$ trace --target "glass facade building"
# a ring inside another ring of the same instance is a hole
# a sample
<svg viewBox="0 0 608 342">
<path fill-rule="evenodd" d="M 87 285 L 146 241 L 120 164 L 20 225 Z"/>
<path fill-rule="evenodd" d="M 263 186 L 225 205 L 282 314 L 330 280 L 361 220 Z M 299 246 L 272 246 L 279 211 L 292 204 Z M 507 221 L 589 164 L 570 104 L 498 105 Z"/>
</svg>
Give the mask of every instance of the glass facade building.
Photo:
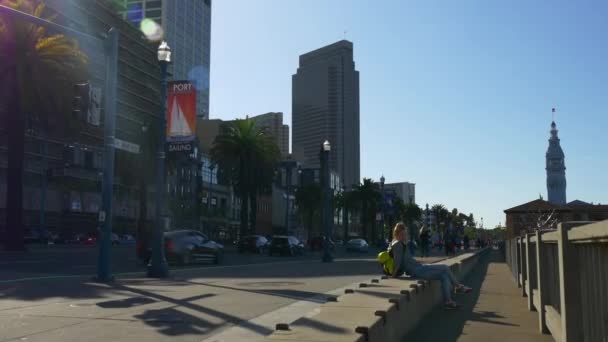
<svg viewBox="0 0 608 342">
<path fill-rule="evenodd" d="M 197 117 L 208 119 L 209 115 L 210 63 L 211 17 L 212 0 L 123 0 L 125 10 L 123 14 L 126 19 L 138 27 L 144 19 L 151 19 L 162 27 L 163 39 L 167 41 L 173 52 L 173 60 L 171 70 L 173 80 L 191 80 L 197 87 Z"/>
</svg>

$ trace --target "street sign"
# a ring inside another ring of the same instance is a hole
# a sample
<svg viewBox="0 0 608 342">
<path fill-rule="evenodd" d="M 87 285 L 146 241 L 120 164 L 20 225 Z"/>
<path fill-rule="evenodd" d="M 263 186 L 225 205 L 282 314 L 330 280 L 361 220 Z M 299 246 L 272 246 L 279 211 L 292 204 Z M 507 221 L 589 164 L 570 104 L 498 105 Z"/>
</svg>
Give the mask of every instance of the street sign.
<svg viewBox="0 0 608 342">
<path fill-rule="evenodd" d="M 168 145 L 168 150 L 170 153 L 175 152 L 184 152 L 191 153 L 192 151 L 195 147 L 193 143 L 191 142 L 170 142 Z"/>
<path fill-rule="evenodd" d="M 121 150 L 132 153 L 139 154 L 140 152 L 140 145 L 136 144 L 116 138 L 114 138 L 114 147 Z"/>
</svg>

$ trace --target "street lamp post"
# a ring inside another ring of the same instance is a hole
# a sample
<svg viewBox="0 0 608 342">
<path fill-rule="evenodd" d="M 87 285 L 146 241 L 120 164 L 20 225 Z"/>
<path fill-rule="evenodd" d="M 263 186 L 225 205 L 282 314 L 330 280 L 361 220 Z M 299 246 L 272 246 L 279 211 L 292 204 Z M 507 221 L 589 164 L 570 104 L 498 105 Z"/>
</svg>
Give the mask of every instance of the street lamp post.
<svg viewBox="0 0 608 342">
<path fill-rule="evenodd" d="M 323 198 L 323 206 L 322 215 L 325 239 L 324 240 L 324 251 L 322 259 L 323 262 L 333 262 L 333 257 L 331 254 L 330 241 L 332 233 L 332 221 L 331 198 L 330 178 L 329 159 L 329 155 L 331 148 L 330 142 L 326 140 L 322 145 L 321 156 L 321 162 Z"/>
<path fill-rule="evenodd" d="M 291 174 L 291 168 L 290 166 L 286 166 L 286 200 L 285 207 L 286 205 L 285 212 L 285 234 L 289 234 L 290 226 L 289 228 L 290 218 L 290 196 Z"/>
<path fill-rule="evenodd" d="M 346 243 L 348 239 L 348 223 L 349 225 L 348 218 L 348 199 L 347 197 L 349 196 L 347 190 L 346 186 L 342 186 L 342 201 L 343 199 L 342 208 L 342 217 L 344 233 L 344 237 L 343 239 L 344 243 Z"/>
<path fill-rule="evenodd" d="M 215 165 L 214 164 L 210 162 L 208 167 L 210 171 L 209 182 L 209 187 L 207 193 L 207 215 L 208 219 L 207 226 L 207 234 L 210 239 L 211 237 L 211 222 L 212 218 L 211 211 L 211 201 L 212 197 L 211 195 L 212 189 L 213 171 L 215 167 Z"/>
<path fill-rule="evenodd" d="M 381 240 L 384 245 L 385 235 L 385 226 L 384 228 L 385 222 L 384 220 L 385 216 L 385 212 L 384 208 L 385 204 L 384 186 L 385 182 L 385 177 L 382 175 L 380 179 L 381 193 L 381 204 L 380 202 L 381 208 L 381 218 L 380 222 L 381 232 Z"/>
<path fill-rule="evenodd" d="M 102 187 L 102 207 L 98 217 L 102 228 L 100 232 L 98 265 L 96 280 L 103 282 L 112 281 L 112 277 L 110 271 L 110 257 L 111 245 L 113 194 L 115 149 L 114 144 L 115 128 L 117 75 L 118 67 L 118 46 L 119 34 L 117 30 L 111 28 L 104 43 L 104 47 L 106 51 L 106 66 L 105 99 L 104 132 L 104 165 Z"/>
<path fill-rule="evenodd" d="M 290 202 L 290 198 L 292 182 L 292 169 L 298 167 L 296 162 L 292 160 L 288 160 L 280 162 L 279 167 L 284 169 L 286 177 L 285 178 L 285 234 L 288 235 L 290 234 L 290 209 L 291 207 Z M 299 175 L 301 176 L 301 171 L 299 168 L 298 171 Z"/>
<path fill-rule="evenodd" d="M 155 218 L 156 223 L 152 245 L 152 252 L 151 261 L 148 267 L 147 273 L 149 277 L 162 278 L 168 276 L 168 266 L 165 258 L 163 242 L 164 222 L 163 214 L 166 184 L 165 180 L 166 138 L 166 99 L 167 77 L 167 70 L 168 66 L 171 61 L 171 50 L 164 40 L 159 47 L 157 53 L 161 74 L 161 85 L 160 94 L 161 106 L 159 132 L 159 139 L 157 155 L 156 199 Z"/>
</svg>

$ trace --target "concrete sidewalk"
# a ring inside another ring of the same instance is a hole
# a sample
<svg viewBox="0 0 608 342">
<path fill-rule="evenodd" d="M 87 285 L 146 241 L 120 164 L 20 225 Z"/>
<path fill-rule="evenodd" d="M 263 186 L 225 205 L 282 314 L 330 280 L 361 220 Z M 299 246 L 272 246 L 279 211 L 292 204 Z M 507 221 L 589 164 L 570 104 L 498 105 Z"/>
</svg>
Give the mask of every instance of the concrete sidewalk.
<svg viewBox="0 0 608 342">
<path fill-rule="evenodd" d="M 503 341 L 554 341 L 550 335 L 541 335 L 538 330 L 537 313 L 528 311 L 526 300 L 521 295 L 521 291 L 517 287 L 507 266 L 497 251 L 493 251 L 488 257 L 477 266 L 475 270 L 464 282 L 475 289 L 473 293 L 466 295 L 457 295 L 454 299 L 463 306 L 458 310 L 446 310 L 440 307 L 426 317 L 423 321 L 404 341 L 464 341 L 468 342 Z"/>
<path fill-rule="evenodd" d="M 288 319 L 296 320 L 312 311 L 325 301 L 326 295 L 351 284 L 366 281 L 379 275 L 380 267 L 374 258 L 344 258 L 328 264 L 315 260 L 297 259 L 281 262 L 210 267 L 190 270 L 172 271 L 173 279 L 157 280 L 135 276 L 119 278 L 112 284 L 100 284 L 77 278 L 0 283 L 0 342 L 15 341 L 73 342 L 94 341 L 186 341 L 190 342 L 213 341 L 255 340 L 273 332 L 275 323 Z M 425 258 L 426 263 L 439 258 Z"/>
</svg>

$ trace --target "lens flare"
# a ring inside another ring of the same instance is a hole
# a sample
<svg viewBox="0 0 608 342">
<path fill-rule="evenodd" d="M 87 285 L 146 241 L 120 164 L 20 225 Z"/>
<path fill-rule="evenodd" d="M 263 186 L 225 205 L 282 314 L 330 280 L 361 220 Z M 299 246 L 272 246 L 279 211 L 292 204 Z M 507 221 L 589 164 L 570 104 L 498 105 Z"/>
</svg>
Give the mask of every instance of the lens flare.
<svg viewBox="0 0 608 342">
<path fill-rule="evenodd" d="M 146 18 L 141 21 L 140 25 L 140 29 L 145 36 L 149 41 L 158 41 L 162 40 L 163 36 L 163 30 L 161 26 L 153 20 Z"/>
</svg>

